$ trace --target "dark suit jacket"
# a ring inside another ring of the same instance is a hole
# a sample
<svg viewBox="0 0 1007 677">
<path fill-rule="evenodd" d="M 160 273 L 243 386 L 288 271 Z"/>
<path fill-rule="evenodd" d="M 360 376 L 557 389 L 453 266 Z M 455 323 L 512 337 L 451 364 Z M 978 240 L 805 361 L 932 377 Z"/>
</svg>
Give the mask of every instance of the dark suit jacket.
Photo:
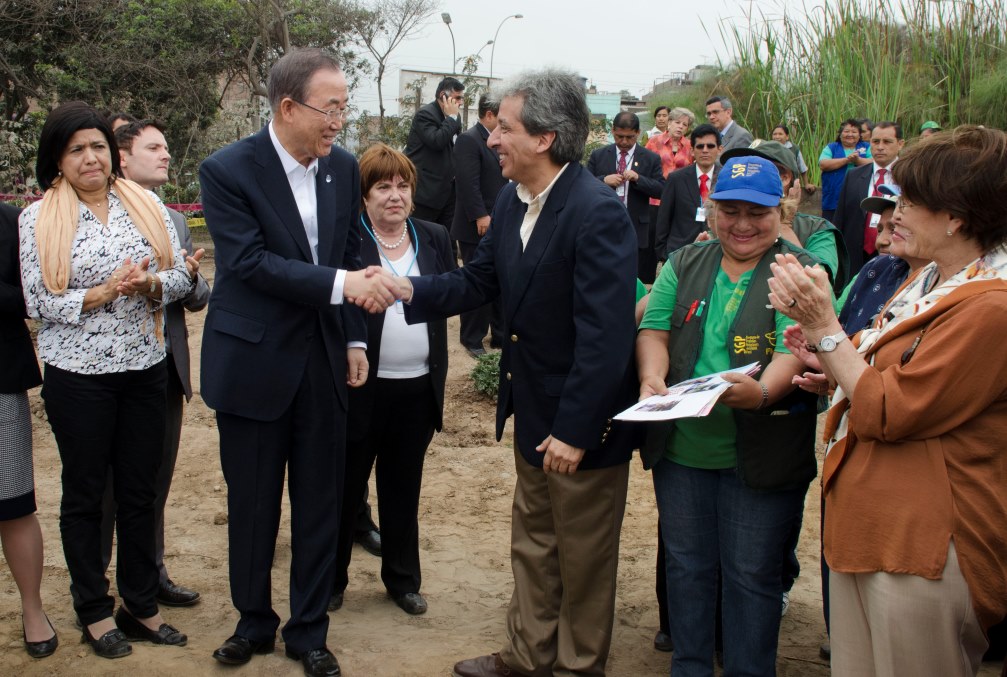
<svg viewBox="0 0 1007 677">
<path fill-rule="evenodd" d="M 484 236 L 471 262 L 462 268 L 442 275 L 411 278 L 415 290 L 406 314 L 411 322 L 455 314 L 484 305 L 500 295 L 507 335 L 500 364 L 501 375 L 497 411 L 497 439 L 501 438 L 506 419 L 514 413 L 516 445 L 527 462 L 541 468 L 543 455 L 533 449 L 551 435 L 564 442 L 587 450 L 580 467 L 584 469 L 608 467 L 629 460 L 634 442 L 629 427 L 611 421 L 611 417 L 636 400 L 638 387 L 632 363 L 635 332 L 634 315 L 637 258 L 636 241 L 625 209 L 609 190 L 577 163 L 569 164 L 553 186 L 523 253 L 519 231 L 526 209 L 512 182 L 502 189 L 493 212 L 493 227 Z"/>
<path fill-rule="evenodd" d="M 419 242 L 417 261 L 422 275 L 433 275 L 455 270 L 457 265 L 447 231 L 439 224 L 416 219 L 412 219 Z M 374 407 L 375 386 L 380 360 L 380 350 L 385 314 L 368 314 L 366 319 L 368 340 L 367 354 L 370 377 L 362 386 L 350 390 L 350 418 L 355 419 L 361 414 L 369 419 Z M 447 325 L 446 319 L 442 318 L 426 322 L 429 345 L 429 361 L 430 375 L 437 407 L 436 429 L 441 431 L 445 386 L 448 366 Z M 381 265 L 380 254 L 369 234 L 361 226 L 359 231 L 361 238 L 361 257 L 364 266 Z M 396 312 L 393 307 L 385 312 Z"/>
<path fill-rule="evenodd" d="M 316 182 L 318 225 L 318 265 L 313 264 L 306 233 L 281 163 L 265 127 L 259 132 L 220 150 L 202 163 L 199 171 L 204 211 L 215 249 L 215 280 L 204 328 L 201 365 L 201 393 L 208 406 L 218 411 L 261 421 L 274 421 L 289 407 L 301 381 L 309 352 L 306 348 L 320 331 L 339 398 L 346 405 L 346 342 L 367 339 L 363 311 L 352 304 L 330 305 L 337 268 L 360 269 L 358 219 L 360 178 L 357 162 L 350 154 L 334 146 L 329 157 L 320 158 Z"/>
<path fill-rule="evenodd" d="M 452 157 L 454 137 L 461 133 L 461 125 L 458 117 L 445 117 L 436 101 L 421 107 L 414 117 L 406 143 L 405 154 L 413 161 L 418 173 L 418 182 L 414 202 L 439 210 L 446 205 L 450 197 L 455 173 Z"/>
<path fill-rule="evenodd" d="M 871 163 L 852 169 L 847 172 L 840 194 L 836 212 L 834 218 L 834 225 L 841 231 L 847 246 L 850 260 L 850 277 L 857 274 L 865 263 L 864 250 L 864 230 L 867 214 L 860 206 L 861 201 L 868 196 L 870 181 L 875 165 Z"/>
<path fill-rule="evenodd" d="M 638 248 L 653 246 L 649 237 L 649 198 L 659 198 L 665 183 L 660 155 L 637 144 L 633 157 L 631 168 L 640 175 L 636 182 L 629 182 L 626 205 L 637 235 Z M 601 180 L 606 176 L 616 172 L 618 160 L 618 151 L 615 143 L 592 151 L 587 164 L 588 171 Z"/>
<path fill-rule="evenodd" d="M 480 238 L 476 225 L 476 220 L 491 213 L 498 193 L 507 182 L 502 173 L 497 152 L 487 146 L 489 131 L 482 125 L 478 123 L 458 136 L 454 149 L 456 203 L 450 237 L 460 242 L 477 243 Z"/>
<path fill-rule="evenodd" d="M 20 275 L 18 209 L 5 203 L 0 203 L 0 393 L 19 393 L 39 385 L 42 381 L 32 340 L 25 321 L 27 316 Z"/>
<path fill-rule="evenodd" d="M 694 242 L 699 233 L 706 228 L 706 222 L 696 221 L 696 211 L 701 205 L 701 200 L 696 165 L 692 164 L 670 173 L 666 179 L 657 216 L 655 252 L 659 260 L 665 261 L 669 253 L 687 244 Z M 716 164 L 713 169 L 713 176 L 709 186 L 711 194 L 720 168 Z"/>
<path fill-rule="evenodd" d="M 209 298 L 210 290 L 207 282 L 201 274 L 197 273 L 197 280 L 194 289 L 182 300 L 168 304 L 165 309 L 165 333 L 169 343 L 172 364 L 177 373 L 187 401 L 191 401 L 192 393 L 190 371 L 190 352 L 188 342 L 188 332 L 185 320 L 185 311 L 199 311 L 206 307 Z M 169 208 L 169 215 L 178 234 L 180 245 L 190 256 L 194 250 L 191 235 L 184 216 L 180 213 Z"/>
</svg>

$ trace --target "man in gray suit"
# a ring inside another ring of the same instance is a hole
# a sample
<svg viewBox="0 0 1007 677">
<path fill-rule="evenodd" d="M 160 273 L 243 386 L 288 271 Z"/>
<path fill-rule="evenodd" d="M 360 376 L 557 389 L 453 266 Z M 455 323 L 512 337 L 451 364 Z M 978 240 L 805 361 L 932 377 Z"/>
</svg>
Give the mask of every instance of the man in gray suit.
<svg viewBox="0 0 1007 677">
<path fill-rule="evenodd" d="M 200 311 L 207 305 L 210 290 L 206 280 L 198 272 L 202 249 L 193 252 L 192 239 L 184 216 L 170 207 L 168 211 L 186 256 L 187 267 L 195 282 L 190 294 L 180 301 L 168 304 L 165 309 L 165 343 L 169 362 L 163 456 L 155 487 L 156 557 L 160 574 L 157 601 L 166 606 L 189 606 L 199 601 L 199 593 L 174 583 L 168 575 L 164 562 L 164 512 L 177 456 L 182 422 L 183 400 L 191 401 L 190 360 L 184 311 Z M 159 125 L 151 121 L 137 121 L 116 128 L 116 140 L 119 148 L 121 168 L 125 177 L 151 191 L 167 182 L 170 156 L 163 132 Z M 112 519 L 107 518 L 103 521 L 111 525 Z"/>
<path fill-rule="evenodd" d="M 706 101 L 706 115 L 708 122 L 714 126 L 720 133 L 721 139 L 721 153 L 737 147 L 748 147 L 753 141 L 752 134 L 733 120 L 733 107 L 731 102 L 727 97 L 715 96 Z"/>
</svg>

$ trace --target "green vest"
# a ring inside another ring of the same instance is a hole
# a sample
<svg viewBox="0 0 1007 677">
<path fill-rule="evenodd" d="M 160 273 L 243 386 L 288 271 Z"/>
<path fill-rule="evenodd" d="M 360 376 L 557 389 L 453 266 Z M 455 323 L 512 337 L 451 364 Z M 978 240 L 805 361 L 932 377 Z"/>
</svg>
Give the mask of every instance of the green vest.
<svg viewBox="0 0 1007 677">
<path fill-rule="evenodd" d="M 800 242 L 804 245 L 812 235 L 823 230 L 830 231 L 835 240 L 839 268 L 832 277 L 833 290 L 836 297 L 840 296 L 849 280 L 850 270 L 849 256 L 842 233 L 830 222 L 821 217 L 802 213 L 796 213 L 791 226 Z"/>
<path fill-rule="evenodd" d="M 759 490 L 785 489 L 807 484 L 817 473 L 814 445 L 816 418 L 816 396 L 797 389 L 766 409 L 757 411 L 733 410 L 737 427 L 736 446 L 739 474 L 746 485 Z M 681 299 L 709 299 L 721 266 L 722 252 L 718 239 L 685 246 L 670 255 L 667 265 L 672 265 L 678 279 L 676 307 L 672 314 L 669 330 L 669 370 L 666 383 L 675 384 L 692 377 L 704 338 L 704 325 L 709 312 L 697 321 L 685 322 L 690 306 Z M 731 369 L 757 361 L 764 370 L 774 354 L 776 341 L 775 311 L 767 309 L 769 289 L 770 267 L 778 253 L 792 253 L 804 265 L 813 265 L 816 261 L 811 255 L 781 238 L 774 243 L 757 264 L 728 334 L 725 350 L 729 351 Z M 646 469 L 653 467 L 664 455 L 675 424 L 673 420 L 647 424 L 647 437 L 640 453 Z"/>
</svg>

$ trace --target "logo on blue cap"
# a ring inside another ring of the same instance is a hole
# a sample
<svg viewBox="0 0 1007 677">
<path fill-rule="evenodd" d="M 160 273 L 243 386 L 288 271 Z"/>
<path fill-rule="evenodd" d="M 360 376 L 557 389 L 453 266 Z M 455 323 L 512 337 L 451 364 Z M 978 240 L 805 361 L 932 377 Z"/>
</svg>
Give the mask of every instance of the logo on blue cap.
<svg viewBox="0 0 1007 677">
<path fill-rule="evenodd" d="M 709 198 L 716 200 L 738 200 L 766 206 L 778 206 L 783 196 L 783 188 L 778 169 L 770 160 L 756 156 L 732 157 L 723 168 L 717 180 L 715 192 Z"/>
</svg>

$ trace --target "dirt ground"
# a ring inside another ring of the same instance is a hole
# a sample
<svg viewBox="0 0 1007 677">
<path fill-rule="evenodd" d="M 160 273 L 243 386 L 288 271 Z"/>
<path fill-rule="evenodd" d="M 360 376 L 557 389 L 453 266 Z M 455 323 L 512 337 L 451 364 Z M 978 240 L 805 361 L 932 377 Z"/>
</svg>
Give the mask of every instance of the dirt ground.
<svg viewBox="0 0 1007 677">
<path fill-rule="evenodd" d="M 428 677 L 449 675 L 455 661 L 498 650 L 504 638 L 504 619 L 512 588 L 509 560 L 510 505 L 515 480 L 510 426 L 501 443 L 494 441 L 494 404 L 474 393 L 467 375 L 474 363 L 457 342 L 457 318 L 449 322 L 450 367 L 444 431 L 434 437 L 426 462 L 420 512 L 423 591 L 431 610 L 422 617 L 407 616 L 386 597 L 379 578 L 379 560 L 356 547 L 343 609 L 331 614 L 328 642 L 349 677 Z M 0 568 L 0 675 L 220 675 L 239 672 L 216 664 L 210 654 L 232 631 L 238 618 L 230 602 L 227 572 L 226 488 L 220 468 L 214 416 L 198 395 L 199 350 L 204 314 L 189 314 L 195 396 L 186 410 L 182 441 L 166 516 L 166 565 L 174 581 L 202 592 L 202 602 L 188 609 L 163 609 L 165 619 L 189 635 L 185 648 L 156 647 L 138 642 L 131 657 L 112 661 L 99 658 L 79 640 L 68 590 L 69 579 L 59 541 L 60 462 L 49 426 L 45 421 L 38 390 L 32 391 L 38 512 L 46 544 L 42 599 L 62 642 L 54 656 L 35 662 L 23 652 L 17 591 L 6 565 Z M 652 641 L 658 625 L 654 578 L 657 515 L 651 479 L 634 459 L 623 531 L 615 626 L 607 674 L 618 677 L 668 674 L 670 655 L 654 651 Z M 809 492 L 799 553 L 803 572 L 792 593 L 789 613 L 782 619 L 778 666 L 780 676 L 824 677 L 830 670 L 817 654 L 824 637 L 818 569 L 819 486 L 814 482 Z M 289 510 L 285 508 L 274 563 L 274 606 L 282 618 L 288 614 Z M 252 676 L 302 675 L 301 665 L 285 658 L 279 637 L 274 654 L 255 657 L 239 674 Z M 212 282 L 213 262 L 208 256 L 202 270 Z M 999 667 L 987 664 L 980 675 L 999 675 Z"/>
</svg>

